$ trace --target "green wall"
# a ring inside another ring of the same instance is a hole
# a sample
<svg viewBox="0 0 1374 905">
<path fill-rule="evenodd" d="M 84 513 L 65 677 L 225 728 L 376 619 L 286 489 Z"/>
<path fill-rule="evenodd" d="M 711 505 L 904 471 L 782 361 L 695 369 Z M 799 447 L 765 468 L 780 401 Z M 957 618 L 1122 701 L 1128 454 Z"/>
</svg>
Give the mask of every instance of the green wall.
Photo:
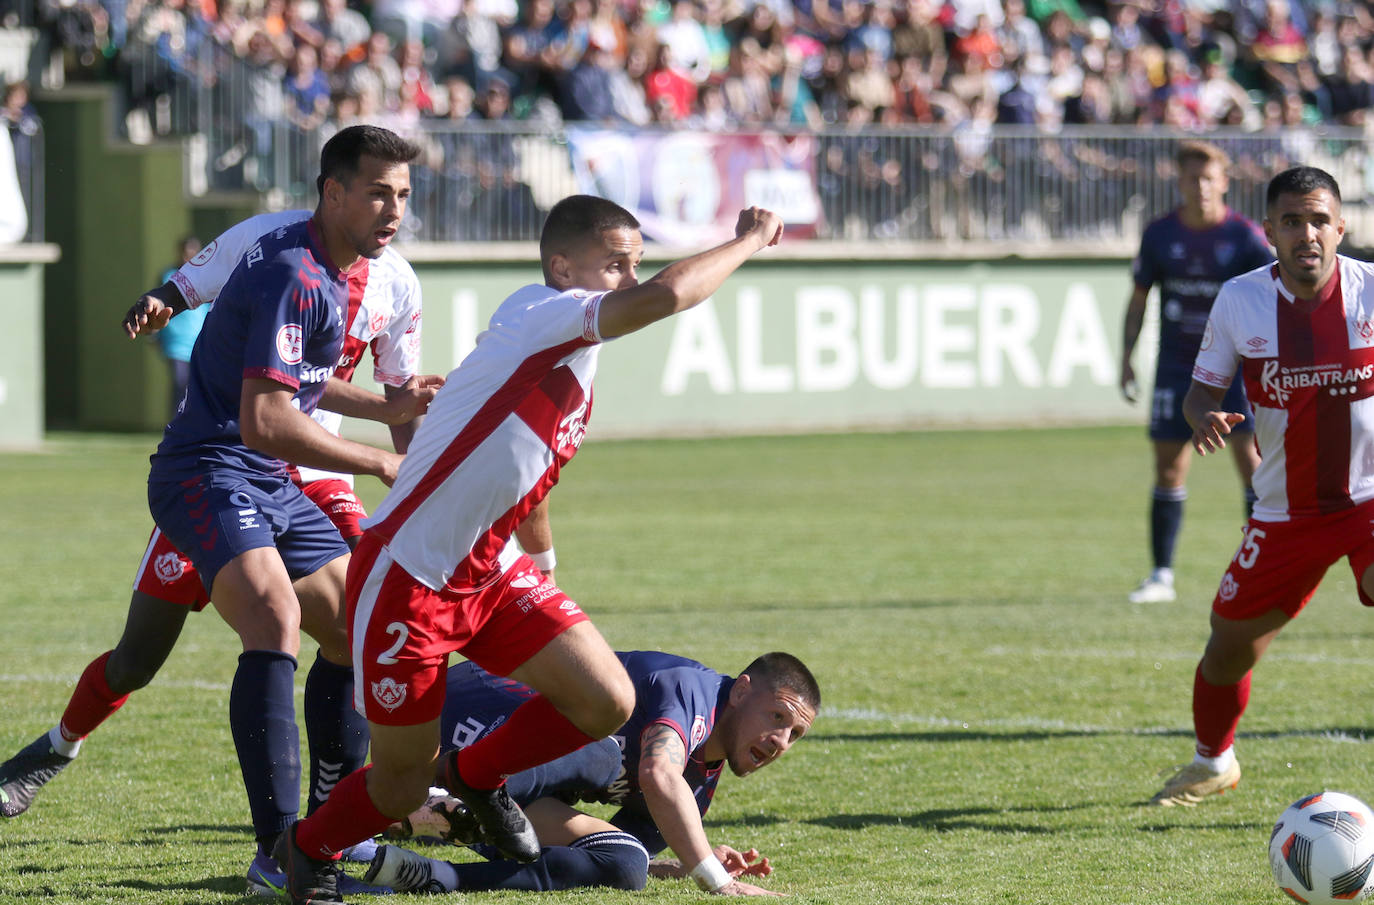
<svg viewBox="0 0 1374 905">
<path fill-rule="evenodd" d="M 124 313 L 175 261 L 178 240 L 189 232 L 206 233 L 205 240 L 258 209 L 255 196 L 220 199 L 193 207 L 184 196 L 182 150 L 176 142 L 139 146 L 113 141 L 112 100 L 108 87 L 74 85 L 36 100 L 46 131 L 47 240 L 63 249 L 63 264 L 46 270 L 45 289 L 44 351 L 47 359 L 46 412 L 50 426 L 90 429 L 144 430 L 161 428 L 168 416 L 170 385 L 167 369 L 154 342 L 126 340 L 118 327 Z"/>
<path fill-rule="evenodd" d="M 44 363 L 41 325 L 43 268 L 57 258 L 57 249 L 49 245 L 21 245 L 0 248 L 0 321 L 7 325 L 7 353 L 0 361 L 0 448 L 37 448 L 42 442 L 44 427 L 42 391 L 43 387 Z"/>
</svg>

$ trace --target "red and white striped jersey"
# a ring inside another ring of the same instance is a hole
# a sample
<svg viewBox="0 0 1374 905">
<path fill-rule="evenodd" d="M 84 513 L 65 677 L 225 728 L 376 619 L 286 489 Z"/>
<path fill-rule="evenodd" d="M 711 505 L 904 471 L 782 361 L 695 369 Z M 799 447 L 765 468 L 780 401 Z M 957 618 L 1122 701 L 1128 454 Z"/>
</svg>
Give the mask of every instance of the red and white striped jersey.
<svg viewBox="0 0 1374 905">
<path fill-rule="evenodd" d="M 1194 368 L 1194 380 L 1224 388 L 1240 363 L 1247 394 L 1254 411 L 1256 436 L 1262 460 L 1252 482 L 1258 498 L 1253 517 L 1260 521 L 1281 521 L 1338 511 L 1374 498 L 1374 329 L 1374 265 L 1338 255 L 1336 273 L 1316 300 L 1295 299 L 1281 284 L 1276 264 L 1260 268 L 1226 282 L 1215 301 Z"/>
<path fill-rule="evenodd" d="M 520 554 L 510 539 L 516 527 L 543 500 L 581 444 L 592 404 L 592 383 L 600 350 L 599 307 L 605 292 L 561 291 L 538 284 L 519 289 L 500 305 L 473 350 L 450 374 L 413 438 L 394 485 L 364 528 L 385 541 L 392 559 L 420 583 L 433 590 L 471 591 L 494 581 Z"/>
<path fill-rule="evenodd" d="M 418 372 L 421 340 L 421 293 L 417 277 L 408 262 L 394 249 L 387 246 L 379 257 L 350 272 L 345 337 L 341 357 L 334 375 L 349 382 L 366 348 L 372 348 L 375 382 L 398 387 Z M 291 210 L 253 216 L 227 229 L 171 277 L 191 309 L 213 301 L 244 255 L 260 237 L 276 229 L 310 218 L 310 210 Z M 352 485 L 353 476 L 299 466 L 300 479 L 304 482 L 325 479 L 341 479 Z M 339 435 L 342 415 L 317 408 L 310 416 L 334 435 Z"/>
</svg>

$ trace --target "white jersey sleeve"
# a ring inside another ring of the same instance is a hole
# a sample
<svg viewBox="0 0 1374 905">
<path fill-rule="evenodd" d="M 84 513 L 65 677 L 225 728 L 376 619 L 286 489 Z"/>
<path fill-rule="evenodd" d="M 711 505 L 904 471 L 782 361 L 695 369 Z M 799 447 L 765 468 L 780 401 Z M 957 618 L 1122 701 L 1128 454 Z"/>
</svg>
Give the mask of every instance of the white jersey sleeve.
<svg viewBox="0 0 1374 905">
<path fill-rule="evenodd" d="M 393 305 L 391 318 L 383 330 L 371 339 L 371 349 L 374 361 L 373 379 L 378 383 L 398 388 L 418 373 L 421 353 L 422 297 L 419 281 L 410 265 L 397 253 L 388 249 L 389 254 L 383 256 L 388 265 L 395 268 L 392 289 Z"/>
<path fill-rule="evenodd" d="M 1241 358 L 1240 350 L 1235 340 L 1236 304 L 1243 294 L 1236 279 L 1224 284 L 1216 299 L 1210 312 L 1192 374 L 1194 380 L 1214 387 L 1229 388 Z"/>
<path fill-rule="evenodd" d="M 290 210 L 253 216 L 231 227 L 202 249 L 200 253 L 176 271 L 171 280 L 180 292 L 190 309 L 213 302 L 243 256 L 261 236 L 277 228 L 308 219 L 312 213 L 307 210 Z"/>
</svg>

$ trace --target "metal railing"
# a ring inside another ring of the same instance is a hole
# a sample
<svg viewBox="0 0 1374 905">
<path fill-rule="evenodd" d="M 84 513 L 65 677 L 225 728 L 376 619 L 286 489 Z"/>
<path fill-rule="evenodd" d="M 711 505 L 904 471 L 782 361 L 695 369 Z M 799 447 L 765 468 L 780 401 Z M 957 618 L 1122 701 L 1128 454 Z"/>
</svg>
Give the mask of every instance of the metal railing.
<svg viewBox="0 0 1374 905">
<path fill-rule="evenodd" d="M 809 181 L 814 214 L 803 233 L 817 238 L 869 242 L 1135 243 L 1145 223 L 1178 203 L 1173 156 L 1178 140 L 1203 137 L 1220 145 L 1233 157 L 1229 203 L 1256 220 L 1262 215 L 1264 185 L 1274 173 L 1297 162 L 1323 167 L 1342 185 L 1351 240 L 1374 246 L 1374 214 L 1369 210 L 1374 171 L 1361 131 L 1289 129 L 1279 133 L 1216 132 L 1200 135 L 1111 127 L 1066 127 L 1054 133 L 968 122 L 949 129 L 871 127 L 804 133 L 768 133 L 806 148 L 808 159 L 787 164 Z M 134 134 L 188 136 L 191 192 L 246 189 L 269 192 L 272 205 L 312 205 L 319 147 L 337 125 L 302 131 L 284 116 L 284 101 L 269 90 L 280 83 L 281 71 L 256 66 L 208 38 L 178 61 L 126 47 L 126 123 Z M 421 241 L 525 240 L 536 238 L 543 211 L 570 191 L 601 191 L 579 163 L 576 137 L 588 124 L 489 123 L 380 116 L 370 119 L 421 141 L 426 153 L 412 170 L 414 197 L 405 238 Z M 671 172 L 672 160 L 659 159 L 640 165 L 646 195 L 679 179 L 678 195 L 699 191 L 699 171 Z M 755 202 L 741 181 L 745 171 L 721 166 L 719 197 Z M 624 132 L 626 141 L 643 143 L 665 133 L 641 129 Z"/>
</svg>

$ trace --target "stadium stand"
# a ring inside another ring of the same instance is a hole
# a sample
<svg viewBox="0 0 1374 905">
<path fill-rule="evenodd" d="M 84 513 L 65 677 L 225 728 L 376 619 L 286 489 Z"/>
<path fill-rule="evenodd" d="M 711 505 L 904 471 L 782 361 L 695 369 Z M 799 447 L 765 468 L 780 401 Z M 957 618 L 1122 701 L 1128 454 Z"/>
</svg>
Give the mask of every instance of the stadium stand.
<svg viewBox="0 0 1374 905">
<path fill-rule="evenodd" d="M 806 136 L 815 159 L 815 192 L 825 215 L 813 235 L 848 239 L 1047 238 L 1125 237 L 1170 197 L 1170 146 L 1157 140 L 1164 133 L 1214 132 L 1237 158 L 1235 198 L 1251 198 L 1271 172 L 1297 160 L 1325 165 L 1346 185 L 1363 185 L 1364 152 L 1358 139 L 1374 103 L 1374 17 L 1367 3 L 1322 0 L 776 0 L 110 0 L 2 0 L 0 22 L 34 28 L 45 86 L 71 79 L 110 81 L 120 86 L 119 129 L 133 143 L 184 135 L 201 142 L 205 188 L 276 191 L 282 204 L 309 199 L 308 175 L 321 142 L 342 123 L 375 121 L 425 142 L 418 187 L 439 190 L 413 212 L 411 235 L 431 240 L 531 239 L 543 209 L 570 183 L 568 172 L 539 173 L 528 163 L 567 141 L 565 130 L 632 127 Z"/>
</svg>

